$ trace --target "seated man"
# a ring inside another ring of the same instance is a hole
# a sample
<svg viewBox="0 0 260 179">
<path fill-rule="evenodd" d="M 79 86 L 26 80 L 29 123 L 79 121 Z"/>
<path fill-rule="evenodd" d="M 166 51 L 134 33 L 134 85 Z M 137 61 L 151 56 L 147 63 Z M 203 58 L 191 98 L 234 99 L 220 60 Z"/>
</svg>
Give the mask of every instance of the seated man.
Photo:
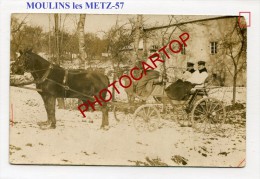
<svg viewBox="0 0 260 179">
<path fill-rule="evenodd" d="M 196 70 L 194 68 L 194 63 L 191 62 L 187 62 L 187 68 L 185 72 L 183 73 L 182 80 L 185 81 L 191 77 L 192 75 Z"/>
<path fill-rule="evenodd" d="M 142 75 L 144 76 L 139 80 L 134 82 L 134 83 L 132 86 L 133 89 L 129 88 L 125 90 L 127 91 L 131 91 L 136 94 L 140 97 L 145 100 L 152 92 L 153 88 L 154 90 L 154 85 L 160 83 L 162 80 L 161 72 L 162 68 L 162 66 L 161 64 L 157 64 L 157 68 L 156 68 L 152 70 L 148 70 L 146 71 L 146 75 Z M 140 60 L 136 62 L 136 66 L 140 68 L 141 69 L 142 67 L 141 63 L 142 61 Z M 146 63 L 152 67 L 154 66 L 152 62 L 148 59 L 147 58 Z M 142 70 L 139 71 L 135 70 L 136 73 L 141 73 L 142 71 Z M 150 54 L 148 56 L 153 52 L 155 52 L 155 50 L 150 50 Z M 140 76 L 139 74 L 135 74 L 133 75 Z"/>
<path fill-rule="evenodd" d="M 198 64 L 198 70 L 193 73 L 192 73 L 191 77 L 186 80 L 187 81 L 178 80 L 166 88 L 165 91 L 168 97 L 173 100 L 186 100 L 189 96 L 192 88 L 196 87 L 201 87 L 197 84 L 204 86 L 203 85 L 204 82 L 208 76 L 207 70 L 205 67 L 205 62 L 203 61 L 199 61 Z"/>
<path fill-rule="evenodd" d="M 196 84 L 201 85 L 196 87 L 203 87 L 203 84 L 208 76 L 207 70 L 205 66 L 205 61 L 199 61 L 198 64 L 198 70 L 193 73 L 190 78 L 189 77 L 186 81 L 193 83 L 191 84 Z"/>
</svg>

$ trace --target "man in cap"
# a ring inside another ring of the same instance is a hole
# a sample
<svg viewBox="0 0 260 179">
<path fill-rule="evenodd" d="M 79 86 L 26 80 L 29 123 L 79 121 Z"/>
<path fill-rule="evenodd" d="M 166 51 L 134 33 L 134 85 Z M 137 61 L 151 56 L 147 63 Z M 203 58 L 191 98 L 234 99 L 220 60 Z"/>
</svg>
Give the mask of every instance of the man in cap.
<svg viewBox="0 0 260 179">
<path fill-rule="evenodd" d="M 185 72 L 183 74 L 182 80 L 185 81 L 191 77 L 192 75 L 196 70 L 194 68 L 194 63 L 190 62 L 187 62 L 187 68 Z"/>
<path fill-rule="evenodd" d="M 198 61 L 198 70 L 197 70 L 191 75 L 192 76 L 185 81 L 187 81 L 191 82 L 193 84 L 203 84 L 207 77 L 208 77 L 208 73 L 206 68 L 205 65 L 205 61 Z"/>
<path fill-rule="evenodd" d="M 203 84 L 206 79 L 208 76 L 207 70 L 205 67 L 205 62 L 203 61 L 199 61 L 198 64 L 198 70 L 194 71 L 191 75 L 191 77 L 184 81 L 180 79 L 173 83 L 165 89 L 165 91 L 168 97 L 173 100 L 186 100 L 186 97 L 189 97 L 190 92 L 193 91 L 194 87 L 197 88 L 203 87 Z"/>
</svg>

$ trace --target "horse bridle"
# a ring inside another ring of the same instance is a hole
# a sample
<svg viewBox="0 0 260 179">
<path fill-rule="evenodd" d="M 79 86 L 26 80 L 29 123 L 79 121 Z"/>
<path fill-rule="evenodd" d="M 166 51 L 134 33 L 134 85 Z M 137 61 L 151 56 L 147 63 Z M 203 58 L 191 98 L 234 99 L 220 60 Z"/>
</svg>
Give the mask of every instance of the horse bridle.
<svg viewBox="0 0 260 179">
<path fill-rule="evenodd" d="M 25 62 L 24 61 L 22 65 L 18 65 L 20 66 L 24 66 L 24 72 L 33 73 L 41 71 L 45 71 L 45 72 L 41 78 L 36 80 L 32 80 L 34 81 L 19 84 L 18 86 L 29 85 L 34 83 L 39 84 L 44 82 L 44 80 L 45 82 L 50 73 L 53 68 L 53 64 L 51 62 L 49 66 L 49 67 L 44 69 L 38 70 L 26 70 L 27 68 L 27 66 L 25 66 Z M 30 57 L 26 54 L 25 53 L 25 58 L 29 58 L 30 60 Z"/>
</svg>

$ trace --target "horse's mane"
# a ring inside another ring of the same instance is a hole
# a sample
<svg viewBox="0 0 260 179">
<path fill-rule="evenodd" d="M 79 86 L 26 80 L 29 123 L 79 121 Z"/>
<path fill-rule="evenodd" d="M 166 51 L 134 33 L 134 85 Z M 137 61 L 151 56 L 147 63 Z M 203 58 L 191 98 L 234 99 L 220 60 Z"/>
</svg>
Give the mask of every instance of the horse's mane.
<svg viewBox="0 0 260 179">
<path fill-rule="evenodd" d="M 30 55 L 31 58 L 35 60 L 39 63 L 43 65 L 48 65 L 52 63 L 50 62 L 39 55 L 31 51 L 30 51 L 25 52 L 29 55 Z M 58 65 L 54 64 L 54 66 L 60 69 L 63 69 Z"/>
<path fill-rule="evenodd" d="M 45 59 L 37 54 L 33 52 L 28 51 L 30 52 L 25 52 L 29 55 L 30 55 L 31 58 L 38 61 L 39 62 L 43 64 L 50 64 L 50 62 L 49 62 Z"/>
</svg>

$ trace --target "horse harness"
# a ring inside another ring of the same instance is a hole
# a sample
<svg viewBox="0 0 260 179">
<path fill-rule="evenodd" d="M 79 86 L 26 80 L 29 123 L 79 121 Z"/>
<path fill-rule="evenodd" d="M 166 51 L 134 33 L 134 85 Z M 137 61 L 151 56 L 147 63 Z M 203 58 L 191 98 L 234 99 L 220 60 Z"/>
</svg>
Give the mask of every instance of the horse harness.
<svg viewBox="0 0 260 179">
<path fill-rule="evenodd" d="M 64 88 L 65 92 L 65 98 L 66 96 L 66 91 L 71 91 L 78 94 L 83 96 L 89 98 L 93 99 L 93 96 L 87 95 L 78 91 L 71 89 L 68 85 L 68 78 L 69 70 L 67 69 L 65 69 L 65 73 L 64 75 L 63 82 L 62 84 L 57 82 L 53 80 L 48 78 L 48 77 L 50 73 L 53 68 L 53 64 L 50 64 L 47 70 L 45 69 L 40 70 L 30 71 L 30 73 L 35 73 L 33 72 L 39 71 L 46 70 L 46 71 L 42 77 L 38 80 L 34 80 L 30 82 L 21 83 L 21 84 L 15 86 L 26 89 L 34 90 L 36 91 L 43 92 L 42 89 L 32 88 L 28 87 L 24 87 L 25 85 L 29 85 L 34 83 L 39 84 L 40 84 L 46 81 L 47 80 L 60 86 Z"/>
<path fill-rule="evenodd" d="M 21 83 L 17 85 L 13 85 L 15 86 L 26 89 L 34 90 L 36 91 L 43 92 L 42 89 L 37 89 L 28 87 L 24 87 L 25 85 L 29 85 L 34 83 L 36 84 L 40 84 L 44 82 L 44 80 L 45 82 L 50 73 L 53 68 L 53 64 L 49 64 L 51 65 L 46 69 L 48 70 L 44 69 L 40 70 L 29 71 L 29 73 L 32 73 L 40 71 L 46 70 L 46 71 L 42 77 L 38 80 L 35 80 L 28 82 Z"/>
</svg>

